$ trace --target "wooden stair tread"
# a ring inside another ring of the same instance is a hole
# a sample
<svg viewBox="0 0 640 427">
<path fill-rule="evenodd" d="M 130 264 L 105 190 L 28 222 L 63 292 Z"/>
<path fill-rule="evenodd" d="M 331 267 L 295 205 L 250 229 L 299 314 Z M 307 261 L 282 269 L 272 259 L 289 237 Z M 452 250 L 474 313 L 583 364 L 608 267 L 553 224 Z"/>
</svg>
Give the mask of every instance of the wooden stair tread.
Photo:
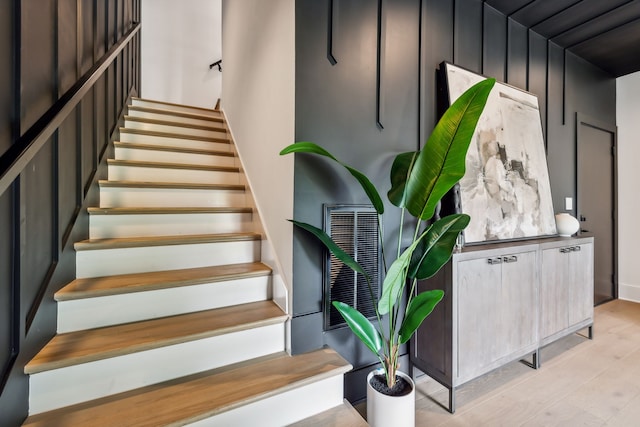
<svg viewBox="0 0 640 427">
<path fill-rule="evenodd" d="M 94 427 L 119 426 L 151 427 L 184 425 L 253 402 L 329 377 L 343 374 L 351 369 L 351 365 L 329 348 L 291 357 L 284 353 L 264 357 L 222 368 L 196 374 L 162 383 L 45 413 L 30 416 L 23 425 L 29 427 L 90 425 Z"/>
<path fill-rule="evenodd" d="M 220 190 L 243 191 L 247 190 L 243 184 L 215 184 L 193 183 L 152 182 L 140 181 L 122 181 L 100 180 L 98 184 L 102 187 L 119 187 L 142 188 L 152 188 L 175 189 L 187 189 L 210 190 Z"/>
<path fill-rule="evenodd" d="M 288 426 L 290 427 L 367 427 L 369 425 L 353 406 L 345 399 L 342 405 L 340 405 Z"/>
<path fill-rule="evenodd" d="M 181 117 L 214 122 L 224 122 L 224 119 L 220 116 L 207 115 L 205 114 L 190 113 L 167 109 L 156 108 L 137 106 L 130 106 L 127 108 L 131 111 L 137 111 L 150 113 L 161 114 L 169 116 Z M 216 110 L 210 110 L 215 112 Z"/>
<path fill-rule="evenodd" d="M 226 129 L 224 127 L 214 126 L 210 126 L 186 123 L 167 120 L 145 118 L 125 115 L 123 119 L 128 120 L 135 122 L 161 125 L 165 126 L 180 127 L 199 130 L 218 132 L 226 132 Z"/>
<path fill-rule="evenodd" d="M 204 112 L 211 113 L 219 113 L 219 111 L 214 109 L 210 109 L 201 107 L 187 105 L 156 100 L 138 97 L 133 97 L 130 99 L 159 104 L 169 106 L 179 107 L 184 108 L 188 108 L 194 110 L 200 110 Z"/>
<path fill-rule="evenodd" d="M 230 166 L 214 166 L 193 164 L 179 163 L 152 162 L 146 161 L 107 159 L 107 164 L 115 166 L 144 167 L 154 168 L 175 169 L 197 170 L 226 172 L 237 173 L 239 172 L 239 168 Z"/>
<path fill-rule="evenodd" d="M 201 141 L 209 142 L 226 143 L 230 144 L 229 138 L 217 137 L 209 137 L 193 135 L 187 135 L 178 133 L 158 131 L 150 131 L 138 129 L 126 128 L 120 128 L 120 132 L 121 134 L 125 133 L 141 135 L 144 135 L 152 137 L 163 137 L 181 139 Z"/>
<path fill-rule="evenodd" d="M 250 233 L 230 233 L 195 235 L 138 237 L 118 238 L 92 239 L 77 242 L 73 245 L 76 251 L 83 250 L 112 249 L 121 248 L 190 244 L 212 243 L 238 241 L 261 240 L 261 235 L 257 233 Z"/>
<path fill-rule="evenodd" d="M 25 367 L 26 375 L 132 353 L 200 339 L 237 331 L 284 322 L 288 317 L 273 301 L 260 301 L 251 303 L 131 323 L 55 335 L 44 347 Z"/>
<path fill-rule="evenodd" d="M 56 293 L 54 298 L 58 301 L 66 301 L 87 298 L 169 288 L 255 277 L 264 276 L 271 274 L 271 268 L 260 262 L 235 264 L 187 269 L 118 275 L 102 277 L 75 279 Z"/>
<path fill-rule="evenodd" d="M 253 209 L 249 207 L 111 207 L 107 208 L 93 207 L 88 207 L 88 211 L 90 215 L 134 215 L 138 214 L 142 215 L 149 214 L 180 214 L 235 213 L 252 213 Z"/>
<path fill-rule="evenodd" d="M 162 151 L 193 154 L 226 157 L 235 157 L 234 153 L 230 151 L 209 150 L 192 148 L 187 148 L 171 146 L 156 145 L 125 142 L 116 141 L 113 145 L 117 148 L 123 148 L 154 151 Z"/>
</svg>

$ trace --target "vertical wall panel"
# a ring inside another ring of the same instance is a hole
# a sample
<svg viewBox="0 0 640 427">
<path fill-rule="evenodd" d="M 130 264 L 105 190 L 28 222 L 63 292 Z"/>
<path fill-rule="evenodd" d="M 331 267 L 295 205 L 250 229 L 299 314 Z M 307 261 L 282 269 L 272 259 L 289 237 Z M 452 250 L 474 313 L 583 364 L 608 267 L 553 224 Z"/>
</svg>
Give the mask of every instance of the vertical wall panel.
<svg viewBox="0 0 640 427">
<path fill-rule="evenodd" d="M 483 38 L 483 24 L 482 15 L 483 3 L 478 0 L 454 0 L 455 7 L 454 48 L 453 57 L 456 64 L 480 74 L 482 72 Z"/>
<path fill-rule="evenodd" d="M 14 99 L 13 92 L 14 87 L 13 78 L 12 44 L 13 40 L 13 29 L 11 0 L 0 0 L 0 57 L 2 60 L 0 62 L 0 153 L 4 153 L 11 144 L 12 140 L 11 121 L 13 115 L 13 103 Z"/>
<path fill-rule="evenodd" d="M 424 145 L 429 134 L 429 130 L 435 126 L 437 118 L 437 94 L 438 88 L 436 76 L 436 71 L 440 63 L 444 61 L 453 62 L 453 27 L 454 11 L 453 2 L 444 2 L 437 0 L 424 0 L 421 48 L 423 61 L 422 68 L 422 96 L 421 105 L 422 109 L 421 116 L 422 120 L 420 140 Z"/>
<path fill-rule="evenodd" d="M 80 120 L 81 130 L 80 138 L 81 136 L 82 182 L 85 194 L 88 192 L 92 177 L 96 167 L 97 153 L 94 128 L 94 108 L 93 89 L 86 94 L 80 104 L 81 118 Z"/>
<path fill-rule="evenodd" d="M 77 20 L 77 0 L 58 0 L 58 41 L 57 45 L 58 53 L 58 96 L 64 94 L 76 81 L 78 76 L 77 69 L 77 28 L 76 24 Z"/>
<path fill-rule="evenodd" d="M 96 22 L 95 34 L 96 34 L 95 46 L 96 58 L 100 58 L 106 52 L 107 36 L 107 6 L 108 0 L 96 0 L 95 6 Z"/>
<path fill-rule="evenodd" d="M 483 55 L 483 67 L 482 72 L 485 76 L 495 78 L 499 81 L 505 81 L 507 47 L 506 18 L 505 16 L 489 6 L 484 6 L 483 45 L 482 51 Z"/>
<path fill-rule="evenodd" d="M 124 0 L 114 0 L 116 7 L 116 17 L 115 15 L 116 23 L 116 40 L 120 39 L 124 32 L 124 10 L 123 8 L 124 4 Z"/>
<path fill-rule="evenodd" d="M 116 8 L 117 2 L 114 0 L 107 0 L 107 25 L 108 29 L 107 31 L 108 37 L 108 43 L 107 48 L 111 47 L 115 43 L 116 39 L 117 26 L 116 17 Z"/>
<path fill-rule="evenodd" d="M 60 168 L 58 172 L 59 192 L 59 224 L 61 243 L 61 248 L 65 244 L 80 206 L 81 194 L 81 186 L 79 185 L 79 172 L 78 174 L 79 160 L 79 142 L 77 128 L 77 115 L 75 111 L 61 125 L 58 132 L 58 155 L 60 164 L 66 165 L 66 167 Z"/>
<path fill-rule="evenodd" d="M 21 68 L 22 72 L 21 95 L 21 123 L 20 127 L 21 133 L 30 127 L 49 107 L 53 101 L 56 83 L 54 62 L 54 58 L 56 34 L 55 30 L 56 4 L 55 0 L 27 0 L 22 2 L 22 15 L 21 19 L 22 29 Z"/>
<path fill-rule="evenodd" d="M 52 182 L 53 175 L 52 164 L 53 154 L 52 145 L 49 141 L 38 153 L 26 168 L 21 177 L 23 187 L 21 196 L 23 209 L 21 213 L 21 224 L 23 225 L 21 243 L 22 272 L 21 289 L 21 295 L 24 313 L 28 313 L 32 309 L 33 305 L 38 303 L 37 299 L 46 280 L 57 254 L 53 254 L 53 243 L 52 239 L 55 235 L 53 216 L 53 205 Z"/>
<path fill-rule="evenodd" d="M 543 128 L 543 134 L 546 135 L 546 112 L 547 74 L 547 40 L 533 32 L 529 31 L 529 69 L 528 90 L 538 96 Z"/>
<path fill-rule="evenodd" d="M 106 72 L 107 84 L 107 116 L 108 121 L 107 123 L 110 134 L 112 132 L 116 124 L 116 105 L 115 100 L 116 96 L 115 87 L 115 69 L 116 71 L 115 63 L 111 63 L 113 64 L 108 68 Z"/>
<path fill-rule="evenodd" d="M 98 149 L 98 153 L 99 155 L 103 153 L 108 143 L 108 134 L 106 122 L 106 78 L 104 75 L 96 84 L 94 88 L 95 104 L 96 111 L 95 112 L 95 118 L 96 142 Z"/>
<path fill-rule="evenodd" d="M 122 105 L 123 95 L 123 84 L 122 80 L 123 62 L 123 51 L 118 56 L 114 63 L 115 69 L 115 105 L 118 106 Z M 115 113 L 115 119 L 118 120 L 118 110 Z"/>
<path fill-rule="evenodd" d="M 83 1 L 78 4 L 81 4 L 81 25 L 82 29 L 81 36 L 81 70 L 80 75 L 82 75 L 90 69 L 94 62 L 94 2 L 92 1 Z"/>
<path fill-rule="evenodd" d="M 527 34 L 528 30 L 520 24 L 510 19 L 508 21 L 508 41 L 507 64 L 507 75 L 506 82 L 514 86 L 525 90 L 527 86 L 528 46 L 528 38 Z"/>
<path fill-rule="evenodd" d="M 565 106 L 564 99 L 565 90 L 564 86 L 565 78 L 564 49 L 550 42 L 548 60 L 548 101 L 547 144 L 550 179 L 553 184 L 552 191 L 554 206 L 563 207 L 564 196 L 572 194 L 575 183 L 575 175 L 576 171 L 574 162 L 575 158 L 575 150 L 565 141 L 574 141 L 575 130 L 574 119 L 574 114 L 569 116 L 567 121 L 563 110 Z"/>
</svg>

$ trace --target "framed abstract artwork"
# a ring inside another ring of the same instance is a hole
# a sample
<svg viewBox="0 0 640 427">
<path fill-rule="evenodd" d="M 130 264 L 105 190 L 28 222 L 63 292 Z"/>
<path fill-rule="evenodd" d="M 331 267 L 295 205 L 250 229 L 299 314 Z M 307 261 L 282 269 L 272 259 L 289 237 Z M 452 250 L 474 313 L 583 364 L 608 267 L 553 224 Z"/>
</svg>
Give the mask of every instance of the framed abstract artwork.
<svg viewBox="0 0 640 427">
<path fill-rule="evenodd" d="M 474 243 L 503 240 L 523 239 L 557 234 L 538 100 L 536 95 L 499 82 L 493 88 L 478 124 L 466 158 L 466 172 L 459 184 L 459 206 L 461 211 L 470 215 L 471 221 L 464 234 L 465 243 Z M 441 70 L 449 104 L 455 101 L 465 90 L 485 77 L 448 63 L 442 63 Z"/>
</svg>

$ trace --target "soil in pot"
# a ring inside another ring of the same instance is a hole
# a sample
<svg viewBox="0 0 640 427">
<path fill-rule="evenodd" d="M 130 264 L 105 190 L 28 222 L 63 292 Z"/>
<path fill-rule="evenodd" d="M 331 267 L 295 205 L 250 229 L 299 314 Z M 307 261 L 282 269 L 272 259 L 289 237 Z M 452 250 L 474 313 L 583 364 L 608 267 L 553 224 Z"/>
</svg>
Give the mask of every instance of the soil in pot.
<svg viewBox="0 0 640 427">
<path fill-rule="evenodd" d="M 393 388 L 389 388 L 386 382 L 386 378 L 384 374 L 379 375 L 373 375 L 370 381 L 372 388 L 380 393 L 391 396 L 403 396 L 411 393 L 412 387 L 410 383 L 406 380 L 400 376 L 396 376 L 396 380 L 395 384 Z"/>
</svg>

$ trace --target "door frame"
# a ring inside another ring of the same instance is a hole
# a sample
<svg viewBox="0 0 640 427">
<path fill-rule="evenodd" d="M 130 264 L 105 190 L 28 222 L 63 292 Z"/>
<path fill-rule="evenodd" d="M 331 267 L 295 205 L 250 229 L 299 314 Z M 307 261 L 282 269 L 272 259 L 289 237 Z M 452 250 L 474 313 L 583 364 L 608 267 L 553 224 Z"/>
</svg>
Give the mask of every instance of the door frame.
<svg viewBox="0 0 640 427">
<path fill-rule="evenodd" d="M 580 185 L 579 178 L 579 153 L 580 147 L 579 143 L 582 135 L 581 126 L 584 125 L 602 131 L 610 133 L 613 137 L 612 144 L 612 207 L 612 245 L 613 287 L 612 291 L 613 299 L 618 299 L 618 274 L 619 270 L 618 263 L 618 171 L 617 148 L 617 126 L 598 119 L 583 113 L 577 112 L 576 117 L 575 159 L 575 177 L 576 199 L 575 209 L 578 219 L 580 214 L 578 210 L 580 205 L 579 194 Z"/>
</svg>

